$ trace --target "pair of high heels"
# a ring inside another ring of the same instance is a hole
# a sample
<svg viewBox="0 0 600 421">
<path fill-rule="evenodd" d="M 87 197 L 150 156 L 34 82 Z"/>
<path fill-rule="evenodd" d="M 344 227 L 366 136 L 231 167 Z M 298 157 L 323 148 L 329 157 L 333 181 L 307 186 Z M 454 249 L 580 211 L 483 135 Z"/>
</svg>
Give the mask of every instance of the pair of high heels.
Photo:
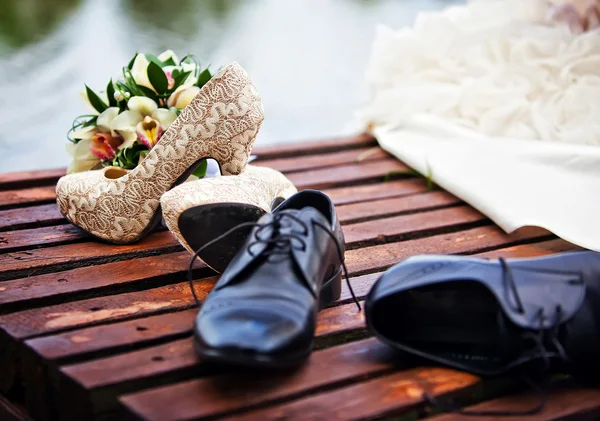
<svg viewBox="0 0 600 421">
<path fill-rule="evenodd" d="M 59 180 L 56 190 L 59 209 L 70 222 L 101 240 L 119 244 L 131 243 L 139 240 L 161 221 L 161 212 L 168 227 L 186 249 L 192 252 L 227 228 L 243 222 L 254 221 L 272 208 L 273 202 L 281 201 L 296 191 L 292 183 L 280 173 L 272 169 L 247 166 L 254 141 L 264 118 L 261 99 L 248 75 L 236 62 L 225 67 L 208 81 L 193 100 L 181 113 L 139 165 L 130 171 L 114 167 L 68 175 Z M 202 258 L 213 269 L 222 271 L 239 246 L 230 240 L 213 246 Z M 200 163 L 209 158 L 216 160 L 224 176 L 182 184 Z"/>
</svg>

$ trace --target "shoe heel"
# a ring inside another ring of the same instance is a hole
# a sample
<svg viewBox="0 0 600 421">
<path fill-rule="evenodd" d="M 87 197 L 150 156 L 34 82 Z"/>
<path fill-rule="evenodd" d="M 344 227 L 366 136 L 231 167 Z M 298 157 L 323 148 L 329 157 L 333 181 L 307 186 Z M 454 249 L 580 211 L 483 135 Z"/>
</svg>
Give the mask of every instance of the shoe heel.
<svg viewBox="0 0 600 421">
<path fill-rule="evenodd" d="M 329 280 L 326 281 L 321 290 L 319 301 L 319 310 L 327 307 L 339 299 L 341 295 L 342 283 L 342 268 L 340 267 Z"/>
</svg>

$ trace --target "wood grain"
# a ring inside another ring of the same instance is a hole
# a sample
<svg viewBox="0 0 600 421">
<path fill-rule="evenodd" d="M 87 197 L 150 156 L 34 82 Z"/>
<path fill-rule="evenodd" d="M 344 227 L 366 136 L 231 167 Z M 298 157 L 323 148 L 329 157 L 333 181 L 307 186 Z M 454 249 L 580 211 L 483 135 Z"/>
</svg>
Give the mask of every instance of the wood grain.
<svg viewBox="0 0 600 421">
<path fill-rule="evenodd" d="M 426 392 L 434 396 L 438 396 L 453 392 L 470 390 L 479 381 L 477 377 L 447 369 L 437 368 L 416 368 L 388 375 L 304 398 L 288 404 L 281 404 L 274 407 L 251 412 L 247 411 L 251 406 L 247 408 L 245 416 L 233 411 L 246 402 L 242 399 L 243 394 L 230 395 L 229 390 L 236 390 L 235 381 L 216 382 L 212 379 L 191 381 L 124 396 L 119 401 L 138 419 L 149 420 L 186 420 L 207 418 L 220 408 L 219 414 L 235 414 L 231 419 L 292 420 L 351 420 L 368 419 L 400 414 L 423 402 L 422 393 Z M 193 400 L 199 396 L 212 398 L 212 402 Z M 291 380 L 283 385 L 277 385 L 277 392 L 284 390 L 284 385 L 293 384 Z M 169 412 L 165 409 L 168 401 L 172 405 Z M 260 403 L 261 407 L 269 402 L 264 399 Z M 323 374 L 320 378 L 326 377 L 323 366 Z M 234 401 L 236 396 L 240 401 Z"/>
<path fill-rule="evenodd" d="M 397 215 L 427 211 L 458 205 L 463 203 L 459 199 L 443 191 L 431 191 L 433 192 L 417 193 L 411 195 L 374 200 L 366 202 L 354 203 L 336 207 L 336 213 L 341 223 L 345 224 L 361 222 L 368 220 Z"/>
<path fill-rule="evenodd" d="M 492 249 L 552 238 L 548 231 L 538 228 L 531 228 L 520 230 L 514 234 L 508 235 L 495 226 L 486 226 L 453 233 L 443 234 L 425 238 L 373 246 L 346 251 L 346 260 L 349 271 L 355 275 L 359 275 L 386 269 L 405 258 L 418 254 L 470 254 L 481 253 Z"/>
<path fill-rule="evenodd" d="M 596 421 L 600 419 L 600 389 L 588 389 L 572 386 L 567 389 L 553 389 L 548 393 L 546 406 L 538 413 L 533 415 L 517 418 L 526 421 Z M 519 393 L 464 408 L 471 411 L 522 411 L 535 407 L 539 402 L 539 395 L 534 393 Z M 465 416 L 458 414 L 445 414 L 431 418 L 431 421 L 494 421 L 499 417 L 485 416 Z"/>
<path fill-rule="evenodd" d="M 47 246 L 52 246 L 87 241 L 91 239 L 90 237 L 78 228 L 70 224 L 65 224 L 46 227 L 4 232 L 0 232 L 0 253 L 12 252 Z"/>
<path fill-rule="evenodd" d="M 172 336 L 191 332 L 192 324 L 197 310 L 193 309 L 184 311 L 157 315 L 143 319 L 142 325 L 139 320 L 132 320 L 97 326 L 75 330 L 60 334 L 27 340 L 26 345 L 47 361 L 70 361 L 79 360 L 86 356 L 96 356 L 114 352 L 118 349 L 136 347 L 149 342 L 160 341 L 163 335 L 166 339 Z M 527 244 L 500 249 L 484 253 L 484 257 L 519 257 L 526 251 L 535 246 L 541 255 L 555 252 L 554 249 L 559 243 L 561 251 L 577 250 L 576 246 L 561 240 L 557 239 L 533 244 Z M 376 280 L 384 272 L 377 272 L 351 278 L 351 283 L 355 292 L 359 298 L 364 298 Z M 350 295 L 344 282 L 340 301 L 346 301 L 350 300 Z M 325 317 L 325 313 L 321 313 L 321 318 Z"/>
<path fill-rule="evenodd" d="M 94 405 L 99 411 L 111 411 L 109 395 L 116 399 L 117 391 L 132 391 L 139 386 L 139 379 L 143 378 L 153 384 L 164 381 L 182 380 L 190 376 L 206 373 L 205 369 L 197 368 L 191 338 L 182 340 L 110 357 L 73 365 L 72 370 L 65 372 L 76 384 L 69 390 L 69 396 L 74 393 L 94 395 L 102 390 L 102 406 Z M 78 331 L 62 334 L 60 339 L 53 337 L 34 339 L 27 342 L 28 346 L 36 350 L 38 354 L 50 359 L 72 357 L 79 352 L 90 352 L 87 343 L 99 350 L 94 341 L 94 337 L 106 342 L 106 335 L 116 336 L 104 327 L 91 328 L 105 330 L 101 336 L 94 332 L 84 333 Z M 364 321 L 361 313 L 357 313 L 353 303 L 327 309 L 319 314 L 317 329 L 317 339 L 323 339 L 332 335 L 341 335 L 364 330 Z M 380 274 L 376 273 L 354 278 L 350 280 L 358 296 L 363 298 Z M 189 318 L 186 331 L 184 322 L 178 314 L 179 330 L 190 333 L 194 314 L 187 314 Z M 172 325 L 167 321 L 175 315 L 168 314 L 157 317 L 163 318 L 166 325 Z M 73 342 L 71 338 L 86 338 L 83 345 Z M 497 254 L 509 257 L 516 248 L 512 248 L 508 254 L 498 250 Z M 126 335 L 119 335 L 119 339 L 129 342 Z M 350 298 L 345 290 L 341 300 Z M 166 359 L 170 360 L 169 364 L 156 364 Z M 108 346 L 115 347 L 115 341 Z M 61 353 L 57 354 L 55 349 L 60 349 Z M 132 322 L 124 322 L 129 324 L 131 330 Z M 121 367 L 132 367 L 126 370 Z M 149 340 L 145 334 L 144 340 Z M 102 376 L 95 375 L 102 372 Z"/>
<path fill-rule="evenodd" d="M 431 210 L 461 204 L 460 200 L 442 191 L 436 191 L 399 197 L 376 200 L 369 203 L 364 202 L 345 205 L 337 207 L 338 216 L 342 224 L 351 223 L 380 218 L 386 216 L 398 215 L 420 211 Z M 0 233 L 0 254 L 3 253 L 72 243 L 89 242 L 95 242 L 96 240 L 81 230 L 67 223 L 66 219 L 62 218 L 56 209 L 47 210 L 48 217 L 57 212 L 60 219 L 44 221 L 49 222 L 60 223 L 61 225 L 30 229 L 22 229 Z M 53 205 L 41 205 L 48 207 L 56 207 Z M 19 209 L 0 212 L 13 212 Z"/>
<path fill-rule="evenodd" d="M 142 257 L 175 251 L 183 249 L 171 233 L 165 231 L 152 234 L 131 245 L 117 245 L 99 242 L 89 242 L 13 252 L 0 255 L 0 281 L 35 275 L 113 261 Z"/>
<path fill-rule="evenodd" d="M 82 243 L 37 249 L 17 251 L 0 255 L 0 280 L 6 280 L 64 269 L 109 261 L 109 256 L 123 257 L 128 253 L 136 257 L 149 254 L 149 250 L 166 252 L 176 250 L 181 248 L 173 236 L 167 232 L 159 232 L 151 235 L 134 244 L 126 246 L 117 246 L 90 241 Z M 487 220 L 484 216 L 470 208 L 463 206 L 363 222 L 344 226 L 343 229 L 346 239 L 347 248 L 355 248 L 360 245 L 393 241 L 411 237 L 430 235 L 451 230 L 458 230 L 479 225 Z M 41 235 L 26 230 L 14 232 L 13 239 L 6 235 L 7 242 L 5 246 L 9 247 L 13 244 L 22 244 L 30 236 L 35 237 L 38 242 L 44 241 Z M 48 241 L 80 241 L 77 231 L 70 231 L 65 227 L 56 230 L 65 232 L 65 238 L 48 236 Z M 52 231 L 48 228 L 41 228 L 41 232 Z"/>
<path fill-rule="evenodd" d="M 487 222 L 487 217 L 467 206 L 460 206 L 450 208 L 409 214 L 357 223 L 343 226 L 343 230 L 348 250 L 373 243 L 382 243 L 405 240 L 406 239 L 435 234 L 446 231 L 458 231 L 462 229 L 470 228 Z"/>
<path fill-rule="evenodd" d="M 285 173 L 289 173 L 345 164 L 373 161 L 390 157 L 390 155 L 377 146 L 353 149 L 339 151 L 323 154 L 303 156 L 304 157 L 293 157 L 261 160 L 256 163 L 257 166 L 269 167 Z"/>
<path fill-rule="evenodd" d="M 140 386 L 140 379 L 155 385 L 178 381 L 214 373 L 231 371 L 225 367 L 201 361 L 194 350 L 191 337 L 140 350 L 83 363 L 65 366 L 60 370 L 68 378 L 63 381 L 71 386 L 64 393 L 63 407 L 58 412 L 68 412 L 69 398 L 75 396 L 91 401 L 96 413 L 114 412 L 117 404 L 117 395 L 139 390 Z M 330 369 L 326 375 L 320 376 L 322 382 L 336 382 L 336 376 L 371 375 L 383 368 L 389 371 L 391 367 L 383 367 L 379 363 L 383 356 L 388 364 L 394 361 L 394 353 L 374 340 L 370 340 L 356 344 L 345 345 L 335 351 L 335 355 L 339 355 L 335 368 Z M 324 342 L 327 336 L 349 328 L 344 322 L 345 309 L 357 316 L 356 308 L 350 309 L 332 308 L 330 317 L 320 317 L 316 337 L 318 342 Z M 322 368 L 318 362 L 325 357 L 330 358 L 328 350 L 318 351 L 311 357 L 311 363 L 307 368 L 310 374 L 308 381 L 316 381 Z M 86 419 L 93 415 L 84 409 L 66 419 Z M 243 385 L 243 381 L 237 370 L 234 375 Z M 94 402 L 96 396 L 102 396 L 101 401 Z M 252 387 L 251 382 L 246 382 L 246 388 Z M 364 321 L 360 316 L 359 321 L 362 327 Z M 242 388 L 235 393 L 244 394 Z M 358 362 L 359 352 L 363 359 Z M 368 346 L 367 350 L 363 349 L 364 344 Z M 306 379 L 305 375 L 297 381 Z M 299 387 L 307 387 L 304 383 Z M 352 365 L 351 370 L 346 364 Z M 271 377 L 268 382 L 276 379 Z M 259 389 L 261 384 L 255 384 Z"/>
<path fill-rule="evenodd" d="M 52 185 L 56 184 L 56 182 L 61 176 L 65 175 L 66 170 L 62 168 L 57 169 L 43 170 L 3 173 L 0 174 L 0 190 L 5 190 L 20 189 L 35 186 Z"/>
<path fill-rule="evenodd" d="M 258 376 L 253 372 L 238 371 L 234 373 L 206 379 L 196 379 L 124 397 L 122 401 L 131 408 L 144 408 L 140 411 L 145 419 L 165 420 L 170 419 L 192 419 L 219 416 L 230 413 L 236 413 L 245 408 L 291 398 L 319 389 L 332 388 L 355 380 L 367 378 L 391 372 L 397 367 L 397 360 L 393 352 L 373 339 L 369 339 L 315 352 L 310 359 L 310 364 L 306 364 L 295 370 L 280 370 L 267 376 Z M 170 415 L 158 408 L 170 398 L 177 409 Z M 157 405 L 146 406 L 152 401 Z M 182 394 L 183 389 L 188 391 Z"/>
<path fill-rule="evenodd" d="M 191 255 L 186 251 L 135 259 L 131 261 L 120 261 L 99 265 L 83 267 L 64 271 L 1 282 L 0 307 L 0 314 L 9 312 L 15 309 L 31 308 L 77 300 L 97 295 L 105 295 L 122 292 L 128 289 L 146 289 L 175 281 L 180 282 L 185 279 Z M 195 276 L 207 276 L 214 273 L 196 259 L 195 266 Z"/>
<path fill-rule="evenodd" d="M 358 164 L 351 164 L 328 168 L 324 168 L 303 172 L 287 174 L 288 177 L 298 189 L 324 189 L 336 186 L 363 183 L 372 181 L 383 180 L 384 177 L 392 173 L 397 174 L 410 171 L 405 165 L 394 159 L 389 158 L 377 161 Z"/>
<path fill-rule="evenodd" d="M 36 204 L 49 203 L 54 201 L 56 197 L 55 188 L 54 186 L 46 186 L 42 187 L 34 187 L 23 189 L 0 191 L 0 210 L 31 205 Z"/>
<path fill-rule="evenodd" d="M 304 141 L 296 143 L 272 146 L 258 146 L 254 148 L 252 153 L 257 156 L 257 163 L 265 159 L 269 159 L 289 157 L 296 157 L 306 155 L 334 152 L 339 150 L 357 148 L 376 145 L 376 140 L 372 135 L 364 133 L 358 135 L 327 139 L 317 140 L 308 142 Z"/>
<path fill-rule="evenodd" d="M 52 203 L 47 205 L 31 206 L 24 210 L 19 208 L 0 211 L 0 231 L 9 231 L 30 228 L 35 228 L 52 225 L 63 224 L 68 222 L 60 213 L 56 204 Z"/>
<path fill-rule="evenodd" d="M 370 202 L 379 199 L 407 196 L 413 194 L 427 192 L 428 188 L 425 181 L 419 178 L 411 178 L 404 180 L 394 180 L 381 183 L 375 183 L 345 187 L 338 187 L 323 189 L 323 192 L 327 194 L 336 206 L 362 202 Z"/>
</svg>

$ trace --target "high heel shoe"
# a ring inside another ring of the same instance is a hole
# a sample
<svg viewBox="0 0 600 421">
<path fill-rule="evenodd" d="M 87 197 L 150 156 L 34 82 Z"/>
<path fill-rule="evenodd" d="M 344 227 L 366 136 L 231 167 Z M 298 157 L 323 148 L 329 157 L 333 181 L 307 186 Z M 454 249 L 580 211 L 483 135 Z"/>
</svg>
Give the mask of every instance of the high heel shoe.
<svg viewBox="0 0 600 421">
<path fill-rule="evenodd" d="M 254 222 L 297 191 L 293 184 L 280 172 L 270 168 L 248 165 L 245 171 L 238 176 L 206 178 L 183 184 L 164 194 L 161 198 L 161 207 L 166 225 L 184 247 L 192 253 L 230 229 L 243 223 Z M 223 272 L 235 254 L 239 251 L 251 229 L 241 229 L 206 248 L 199 256 L 202 261 L 219 273 Z"/>
<path fill-rule="evenodd" d="M 202 88 L 196 97 L 180 114 L 141 163 L 129 172 L 120 168 L 110 167 L 100 170 L 68 175 L 59 180 L 56 190 L 59 209 L 70 222 L 98 238 L 115 243 L 130 243 L 139 239 L 154 227 L 161 219 L 158 210 L 161 195 L 176 185 L 184 181 L 205 158 L 214 158 L 219 164 L 223 175 L 233 175 L 241 173 L 245 168 L 257 133 L 263 120 L 263 110 L 260 98 L 246 72 L 236 63 L 232 63 L 213 76 Z"/>
</svg>

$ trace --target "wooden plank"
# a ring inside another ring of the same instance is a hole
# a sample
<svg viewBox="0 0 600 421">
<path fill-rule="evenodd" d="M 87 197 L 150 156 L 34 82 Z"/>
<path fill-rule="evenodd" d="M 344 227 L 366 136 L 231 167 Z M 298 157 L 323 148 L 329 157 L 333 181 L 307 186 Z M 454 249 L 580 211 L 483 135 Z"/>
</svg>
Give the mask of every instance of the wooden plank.
<svg viewBox="0 0 600 421">
<path fill-rule="evenodd" d="M 60 213 L 56 204 L 50 204 L 28 207 L 25 211 L 19 208 L 0 211 L 0 231 L 7 231 L 31 228 L 35 228 L 66 223 L 68 222 Z"/>
<path fill-rule="evenodd" d="M 58 225 L 40 228 L 11 231 L 0 233 L 0 253 L 12 252 L 45 246 L 52 246 L 87 241 L 91 240 L 91 237 L 78 228 L 70 224 Z"/>
<path fill-rule="evenodd" d="M 337 207 L 338 216 L 342 224 L 362 221 L 424 210 L 431 210 L 459 204 L 460 200 L 442 191 L 437 191 L 407 196 L 377 200 L 367 203 L 355 203 Z M 72 225 L 68 224 L 32 229 L 24 229 L 0 233 L 0 253 L 21 250 L 87 241 L 95 241 L 92 237 Z M 67 222 L 61 218 L 60 222 Z M 14 210 L 4 211 L 9 212 Z"/>
<path fill-rule="evenodd" d="M 553 236 L 546 230 L 539 228 L 526 228 L 512 234 L 508 235 L 495 226 L 486 226 L 467 230 L 418 239 L 367 247 L 346 252 L 346 260 L 349 271 L 355 275 L 360 275 L 386 269 L 403 259 L 413 255 L 422 254 L 475 254 L 497 248 L 545 239 L 549 239 Z"/>
<path fill-rule="evenodd" d="M 119 245 L 97 242 L 85 242 L 80 244 L 66 245 L 37 249 L 19 251 L 0 255 L 0 281 L 35 275 L 113 261 L 129 259 L 136 257 L 142 257 L 182 250 L 181 246 L 170 232 L 163 231 L 152 234 L 136 243 L 128 245 Z"/>
<path fill-rule="evenodd" d="M 194 370 L 193 365 L 197 363 L 193 358 L 179 359 L 181 355 L 194 356 L 193 348 L 191 339 L 184 339 L 174 345 L 170 343 L 117 356 L 74 365 L 73 370 L 66 373 L 79 385 L 88 389 L 102 389 L 103 403 L 107 402 L 107 393 L 116 396 L 114 391 L 130 387 L 139 387 L 139 378 L 144 377 L 148 383 L 156 384 L 155 376 L 181 380 Z M 117 336 L 103 327 L 97 327 L 101 332 L 91 330 L 70 332 L 57 336 L 34 339 L 27 342 L 27 346 L 48 363 L 53 364 L 59 359 L 64 362 L 84 353 L 88 353 L 101 350 L 93 341 L 97 340 L 109 347 L 124 346 L 123 340 L 131 347 L 135 342 L 129 340 L 127 335 L 122 335 L 119 328 Z M 364 330 L 363 314 L 357 314 L 353 303 L 327 309 L 319 314 L 316 334 L 319 339 L 329 335 L 341 335 Z M 353 278 L 351 282 L 358 297 L 363 299 L 381 272 Z M 173 325 L 169 318 L 176 319 L 179 332 L 191 332 L 195 312 L 187 314 L 187 330 L 181 314 L 169 314 L 158 316 L 163 320 L 154 319 L 160 324 Z M 161 356 L 167 354 L 171 362 L 167 366 L 155 363 L 150 356 Z M 518 249 L 514 247 L 506 253 L 502 250 L 495 250 L 496 256 L 509 256 Z M 94 380 L 89 377 L 82 379 L 80 375 L 89 376 L 102 371 L 102 376 L 93 377 L 98 384 L 91 384 Z M 138 363 L 125 373 L 120 367 L 130 365 L 132 360 Z M 350 296 L 345 286 L 341 299 L 348 300 Z M 128 331 L 132 329 L 132 322 L 126 322 Z M 143 340 L 147 341 L 149 337 L 145 334 Z M 106 337 L 111 335 L 112 341 Z M 86 391 L 78 390 L 80 394 Z M 69 394 L 75 393 L 71 389 Z M 84 342 L 79 338 L 85 338 Z"/>
<path fill-rule="evenodd" d="M 258 146 L 253 149 L 252 154 L 257 156 L 257 162 L 265 159 L 269 159 L 289 157 L 295 157 L 313 154 L 319 154 L 338 151 L 344 149 L 351 149 L 376 145 L 376 139 L 371 135 L 366 133 L 353 136 L 342 137 L 315 141 L 305 141 L 289 144 L 270 146 Z"/>
<path fill-rule="evenodd" d="M 405 180 L 395 180 L 382 183 L 374 183 L 362 185 L 324 189 L 322 191 L 328 195 L 336 206 L 362 202 L 368 202 L 379 199 L 407 196 L 413 194 L 427 192 L 428 190 L 425 180 L 418 178 L 412 178 Z"/>
<path fill-rule="evenodd" d="M 529 421 L 596 421 L 600 419 L 600 389 L 575 387 L 554 389 L 548 392 L 546 405 L 538 414 L 517 418 Z M 538 394 L 525 392 L 511 395 L 470 406 L 464 409 L 472 411 L 522 411 L 537 406 L 540 398 Z M 431 418 L 431 421 L 490 421 L 497 420 L 499 417 L 485 416 L 466 416 L 458 414 L 445 414 Z"/>
<path fill-rule="evenodd" d="M 0 191 L 0 210 L 37 204 L 49 203 L 55 201 L 56 195 L 55 190 L 55 186 L 51 186 L 35 187 L 23 189 Z"/>
<path fill-rule="evenodd" d="M 584 249 L 566 241 L 561 239 L 555 239 L 553 240 L 537 243 L 522 245 L 506 248 L 502 250 L 504 257 L 517 258 L 528 258 L 541 256 L 569 251 L 580 251 Z M 480 254 L 480 257 L 490 258 L 494 258 L 498 257 L 498 251 L 496 250 Z"/>
<path fill-rule="evenodd" d="M 443 191 L 433 191 L 402 196 L 349 204 L 336 207 L 336 212 L 339 219 L 342 224 L 356 223 L 368 220 L 380 218 L 384 216 L 391 216 L 437 209 L 462 204 L 461 200 Z M 381 189 L 385 189 L 385 185 L 381 185 Z"/>
<path fill-rule="evenodd" d="M 295 156 L 287 158 L 268 159 L 256 162 L 256 165 L 272 168 L 282 172 L 289 173 L 338 165 L 372 161 L 390 157 L 390 155 L 381 148 L 376 146 L 370 147 L 346 150 L 323 154 L 311 155 L 299 158 Z"/>
<path fill-rule="evenodd" d="M 399 174 L 403 172 L 409 173 L 409 169 L 404 164 L 392 158 L 376 161 L 357 164 L 351 164 L 302 172 L 287 174 L 288 177 L 298 189 L 323 189 L 372 181 L 381 180 L 386 176 L 393 174 Z"/>
<path fill-rule="evenodd" d="M 0 174 L 0 190 L 7 190 L 20 189 L 30 187 L 35 187 L 56 184 L 57 180 L 64 175 L 65 175 L 66 171 L 63 167 L 58 169 L 42 170 L 3 173 Z"/>
<path fill-rule="evenodd" d="M 33 309 L 0 316 L 0 323 L 4 332 L 17 339 L 22 339 L 101 322 L 114 321 L 126 316 L 150 314 L 151 310 L 176 311 L 192 304 L 191 296 L 187 282 L 157 288 L 121 294 L 115 296 L 94 298 L 37 309 Z M 537 229 L 525 230 L 514 235 L 506 235 L 494 226 L 486 226 L 463 231 L 401 242 L 368 247 L 358 250 L 351 250 L 346 253 L 346 259 L 350 275 L 355 276 L 384 270 L 406 257 L 416 254 L 425 253 L 471 254 L 514 244 L 547 238 L 548 234 L 545 230 Z M 204 279 L 195 282 L 202 298 L 211 285 L 206 285 Z M 144 309 L 134 303 L 149 304 Z"/>
<path fill-rule="evenodd" d="M 364 245 L 404 240 L 421 236 L 437 234 L 449 230 L 456 231 L 476 226 L 486 222 L 488 218 L 469 206 L 459 206 L 450 208 L 373 220 L 344 226 L 343 231 L 348 249 L 354 249 Z"/>
<path fill-rule="evenodd" d="M 122 294 L 110 297 L 101 297 L 10 314 L 0 317 L 0 349 L 6 354 L 0 361 L 10 366 L 1 368 L 14 374 L 17 370 L 14 366 L 20 343 L 24 339 L 97 324 L 147 316 L 161 312 L 178 311 L 192 306 L 193 302 L 186 282 L 153 289 Z M 421 253 L 473 253 L 548 237 L 548 232 L 538 229 L 525 230 L 509 237 L 495 227 L 482 227 L 469 230 L 420 239 L 369 247 L 359 250 L 351 250 L 345 254 L 351 275 L 358 275 L 383 270 L 410 255 Z M 206 284 L 198 283 L 200 297 L 204 296 L 208 290 Z M 6 376 L 6 382 L 10 384 L 11 376 Z"/>
<path fill-rule="evenodd" d="M 18 277 L 28 276 L 101 262 L 99 260 L 107 261 L 108 256 L 122 258 L 125 253 L 135 253 L 139 256 L 143 252 L 148 254 L 153 247 L 172 250 L 181 248 L 170 233 L 158 233 L 149 236 L 137 243 L 127 246 L 117 246 L 92 242 L 20 251 L 0 255 L 0 280 L 14 279 Z M 346 237 L 346 245 L 350 248 L 365 244 L 386 242 L 407 237 L 411 232 L 413 237 L 418 235 L 423 236 L 450 230 L 455 226 L 455 230 L 479 225 L 486 220 L 484 216 L 470 208 L 464 207 L 457 207 L 363 222 L 342 227 Z M 156 254 L 157 248 L 151 251 Z"/>
<path fill-rule="evenodd" d="M 235 415 L 232 419 L 263 420 L 277 419 L 294 420 L 352 420 L 376 418 L 403 413 L 419 404 L 423 404 L 422 393 L 427 392 L 436 397 L 458 391 L 465 393 L 478 384 L 479 379 L 472 375 L 442 368 L 417 368 L 388 375 L 304 398 L 294 402 L 249 412 L 249 409 L 263 407 L 271 403 L 290 399 L 292 393 L 309 395 L 316 388 L 297 390 L 299 382 L 293 376 L 269 383 L 270 379 L 253 377 L 256 386 L 252 389 L 252 382 L 240 383 L 234 378 L 195 380 L 158 388 L 121 397 L 120 401 L 136 420 L 184 420 L 213 418 L 218 415 Z M 328 377 L 328 371 L 341 365 L 332 361 L 327 365 L 321 366 L 317 376 L 321 380 Z M 368 351 L 360 353 L 362 358 L 368 358 Z"/>
<path fill-rule="evenodd" d="M 61 385 L 68 385 L 60 392 L 64 398 L 75 397 L 87 404 L 77 408 L 68 408 L 70 400 L 64 400 L 60 412 L 70 414 L 62 419 L 92 419 L 100 413 L 104 414 L 116 410 L 118 394 L 139 390 L 143 384 L 157 385 L 207 374 L 228 371 L 227 367 L 201 362 L 193 349 L 191 337 L 129 353 L 64 367 L 60 371 L 67 377 L 60 380 Z M 395 353 L 372 340 L 356 344 L 344 345 L 336 350 L 337 362 L 334 373 L 332 369 L 327 377 L 321 376 L 321 382 L 332 382 L 336 376 L 368 376 L 363 370 L 367 367 L 372 375 L 381 368 L 381 364 L 374 364 L 373 356 L 377 363 L 383 356 L 388 364 L 392 362 Z M 319 327 L 317 331 L 317 340 L 320 345 L 328 340 L 327 336 L 343 330 L 349 330 L 349 326 L 340 327 L 345 313 L 350 313 L 355 325 L 364 325 L 362 314 L 358 314 L 355 307 L 342 306 L 342 308 L 328 309 L 319 320 Z M 329 350 L 315 352 L 307 368 L 313 381 L 317 379 L 317 374 L 322 368 L 319 362 L 322 358 L 332 359 Z M 359 352 L 365 355 L 364 344 L 369 347 L 370 358 L 363 358 L 360 363 L 356 360 Z M 350 370 L 345 364 L 350 364 L 354 367 Z M 96 401 L 96 397 L 101 397 L 101 401 Z M 392 367 L 386 367 L 387 372 Z"/>
<path fill-rule="evenodd" d="M 160 340 L 161 336 L 167 337 L 191 332 L 193 320 L 198 310 L 194 310 L 163 314 L 142 319 L 144 328 L 140 329 L 140 321 L 134 320 L 91 327 L 59 334 L 27 340 L 26 345 L 47 361 L 61 362 L 68 361 L 72 362 L 87 357 L 95 357 L 113 353 L 122 348 L 132 348 L 150 342 Z M 556 243 L 560 243 L 560 251 L 576 250 L 578 248 L 562 240 L 556 239 L 543 242 L 499 249 L 484 253 L 483 256 L 491 258 L 504 257 L 522 257 L 523 252 L 535 247 L 539 255 L 554 253 L 556 248 Z M 359 298 L 364 298 L 375 281 L 383 272 L 377 272 L 351 278 L 353 288 Z M 351 298 L 344 282 L 342 289 L 341 301 L 347 301 Z"/>
<path fill-rule="evenodd" d="M 114 294 L 136 288 L 145 289 L 184 279 L 186 275 L 191 255 L 186 251 L 135 259 L 130 261 L 120 261 L 94 266 L 90 266 L 2 282 L 0 288 L 0 314 L 21 309 L 38 307 L 87 298 L 92 296 Z M 195 276 L 207 276 L 214 273 L 198 260 L 195 263 Z"/>
</svg>

